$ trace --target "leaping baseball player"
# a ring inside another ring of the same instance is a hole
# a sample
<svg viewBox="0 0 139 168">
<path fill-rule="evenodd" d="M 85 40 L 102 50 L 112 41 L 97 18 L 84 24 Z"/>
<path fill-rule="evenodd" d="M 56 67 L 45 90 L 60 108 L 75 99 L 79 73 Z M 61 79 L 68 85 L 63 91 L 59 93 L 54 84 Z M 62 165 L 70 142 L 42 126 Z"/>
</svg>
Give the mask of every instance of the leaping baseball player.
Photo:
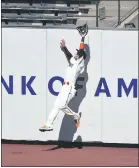
<svg viewBox="0 0 139 168">
<path fill-rule="evenodd" d="M 84 60 L 86 57 L 84 46 L 84 44 L 85 36 L 86 36 L 88 32 L 88 27 L 86 23 L 85 25 L 78 27 L 77 28 L 81 36 L 81 40 L 79 48 L 79 51 L 77 48 L 77 54 L 74 56 L 69 52 L 66 46 L 65 40 L 63 39 L 61 40 L 60 45 L 60 46 L 62 50 L 66 56 L 69 66 L 67 67 L 64 79 L 64 82 L 58 96 L 57 97 L 51 112 L 44 126 L 42 126 L 39 130 L 42 132 L 48 131 L 52 131 L 53 129 L 53 124 L 60 110 L 61 111 L 62 111 L 68 115 L 71 115 L 73 118 L 75 122 L 76 127 L 79 127 L 80 123 L 80 117 L 79 113 L 72 111 L 68 106 L 68 105 L 70 101 L 75 95 L 77 91 L 76 86 L 76 81 L 78 77 L 84 70 Z"/>
</svg>

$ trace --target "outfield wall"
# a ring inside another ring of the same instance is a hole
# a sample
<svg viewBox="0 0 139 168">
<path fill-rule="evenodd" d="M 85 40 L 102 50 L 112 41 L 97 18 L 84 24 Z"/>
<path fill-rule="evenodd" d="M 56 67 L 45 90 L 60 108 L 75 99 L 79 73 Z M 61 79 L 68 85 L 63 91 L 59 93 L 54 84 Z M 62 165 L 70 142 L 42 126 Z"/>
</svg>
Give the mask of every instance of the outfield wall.
<svg viewBox="0 0 139 168">
<path fill-rule="evenodd" d="M 100 141 L 106 143 L 138 143 L 138 56 L 138 31 L 112 30 L 90 30 L 86 38 L 86 47 L 87 55 L 85 72 L 78 78 L 78 84 L 82 87 L 78 91 L 76 96 L 70 103 L 70 107 L 76 111 L 82 112 L 81 125 L 77 130 L 74 125 L 72 118 L 60 112 L 54 124 L 54 132 L 42 133 L 38 131 L 39 127 L 44 124 L 50 112 L 59 90 L 62 85 L 61 81 L 63 81 L 65 69 L 68 65 L 67 61 L 59 46 L 60 40 L 64 38 L 70 51 L 74 54 L 77 47 L 79 47 L 80 37 L 76 29 L 42 29 L 20 28 L 2 28 L 2 115 L 2 139 L 23 140 L 36 140 L 45 141 L 50 140 L 81 141 L 85 142 Z"/>
</svg>

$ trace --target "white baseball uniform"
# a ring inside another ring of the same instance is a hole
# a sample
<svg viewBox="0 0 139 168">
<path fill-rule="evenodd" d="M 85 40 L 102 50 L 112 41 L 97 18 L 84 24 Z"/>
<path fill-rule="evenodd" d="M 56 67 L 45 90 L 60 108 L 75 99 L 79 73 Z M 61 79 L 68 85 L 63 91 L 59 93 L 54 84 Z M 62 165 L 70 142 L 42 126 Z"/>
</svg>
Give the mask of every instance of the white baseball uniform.
<svg viewBox="0 0 139 168">
<path fill-rule="evenodd" d="M 48 117 L 46 124 L 47 126 L 52 125 L 58 114 L 60 110 L 69 115 L 72 115 L 75 120 L 79 118 L 79 114 L 71 110 L 68 106 L 68 104 L 70 101 L 75 95 L 77 90 L 75 88 L 76 81 L 78 77 L 84 70 L 84 58 L 83 56 L 76 60 L 69 52 L 66 47 L 66 49 L 67 51 L 70 56 L 70 59 L 68 59 L 69 65 L 66 70 L 65 76 L 64 79 L 64 83 L 60 91 L 58 96 L 57 97 L 51 112 L 50 111 L 50 115 Z"/>
</svg>

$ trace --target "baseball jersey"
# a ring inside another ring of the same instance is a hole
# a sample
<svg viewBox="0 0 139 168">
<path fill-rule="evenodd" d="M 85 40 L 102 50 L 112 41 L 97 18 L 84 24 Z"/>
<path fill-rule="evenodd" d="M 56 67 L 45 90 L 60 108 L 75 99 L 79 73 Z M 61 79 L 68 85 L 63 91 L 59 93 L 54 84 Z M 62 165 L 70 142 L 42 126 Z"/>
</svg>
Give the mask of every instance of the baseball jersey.
<svg viewBox="0 0 139 168">
<path fill-rule="evenodd" d="M 84 69 L 84 59 L 83 57 L 79 58 L 81 59 L 75 60 L 73 56 L 70 60 L 70 63 L 66 70 L 64 80 L 68 82 L 71 82 L 74 86 L 75 84 L 77 79 L 81 72 L 82 73 Z"/>
<path fill-rule="evenodd" d="M 61 48 L 64 53 L 65 53 L 67 60 L 69 64 L 69 65 L 66 70 L 64 80 L 67 82 L 72 83 L 72 85 L 75 85 L 76 83 L 76 81 L 78 77 L 80 74 L 81 73 L 84 71 L 84 64 L 85 55 L 83 54 L 84 51 L 84 38 L 82 38 L 81 41 L 80 46 L 80 50 L 77 51 L 81 53 L 77 53 L 80 54 L 81 54 L 81 56 L 80 58 L 76 60 L 73 56 L 68 50 L 66 46 L 62 47 Z M 83 57 L 82 55 L 83 55 L 84 55 Z"/>
</svg>

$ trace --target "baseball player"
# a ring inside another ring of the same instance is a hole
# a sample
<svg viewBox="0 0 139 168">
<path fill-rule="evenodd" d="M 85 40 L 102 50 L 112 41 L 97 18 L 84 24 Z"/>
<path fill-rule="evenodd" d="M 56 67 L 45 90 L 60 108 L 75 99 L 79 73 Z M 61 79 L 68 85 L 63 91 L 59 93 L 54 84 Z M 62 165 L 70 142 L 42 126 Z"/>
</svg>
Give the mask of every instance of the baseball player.
<svg viewBox="0 0 139 168">
<path fill-rule="evenodd" d="M 76 87 L 76 81 L 78 77 L 84 70 L 84 60 L 86 56 L 85 53 L 84 47 L 85 33 L 84 35 L 80 35 L 82 36 L 81 39 L 79 50 L 77 48 L 77 54 L 74 56 L 68 51 L 65 41 L 62 39 L 60 43 L 60 46 L 62 50 L 66 56 L 69 66 L 67 67 L 64 79 L 64 82 L 58 96 L 57 97 L 51 112 L 50 111 L 50 115 L 49 115 L 45 125 L 40 128 L 39 130 L 43 132 L 46 131 L 52 131 L 53 129 L 53 124 L 60 110 L 67 114 L 72 116 L 75 122 L 76 127 L 78 127 L 80 123 L 80 117 L 79 113 L 77 113 L 71 110 L 68 106 L 68 104 L 70 101 L 75 95 L 77 90 Z"/>
</svg>

